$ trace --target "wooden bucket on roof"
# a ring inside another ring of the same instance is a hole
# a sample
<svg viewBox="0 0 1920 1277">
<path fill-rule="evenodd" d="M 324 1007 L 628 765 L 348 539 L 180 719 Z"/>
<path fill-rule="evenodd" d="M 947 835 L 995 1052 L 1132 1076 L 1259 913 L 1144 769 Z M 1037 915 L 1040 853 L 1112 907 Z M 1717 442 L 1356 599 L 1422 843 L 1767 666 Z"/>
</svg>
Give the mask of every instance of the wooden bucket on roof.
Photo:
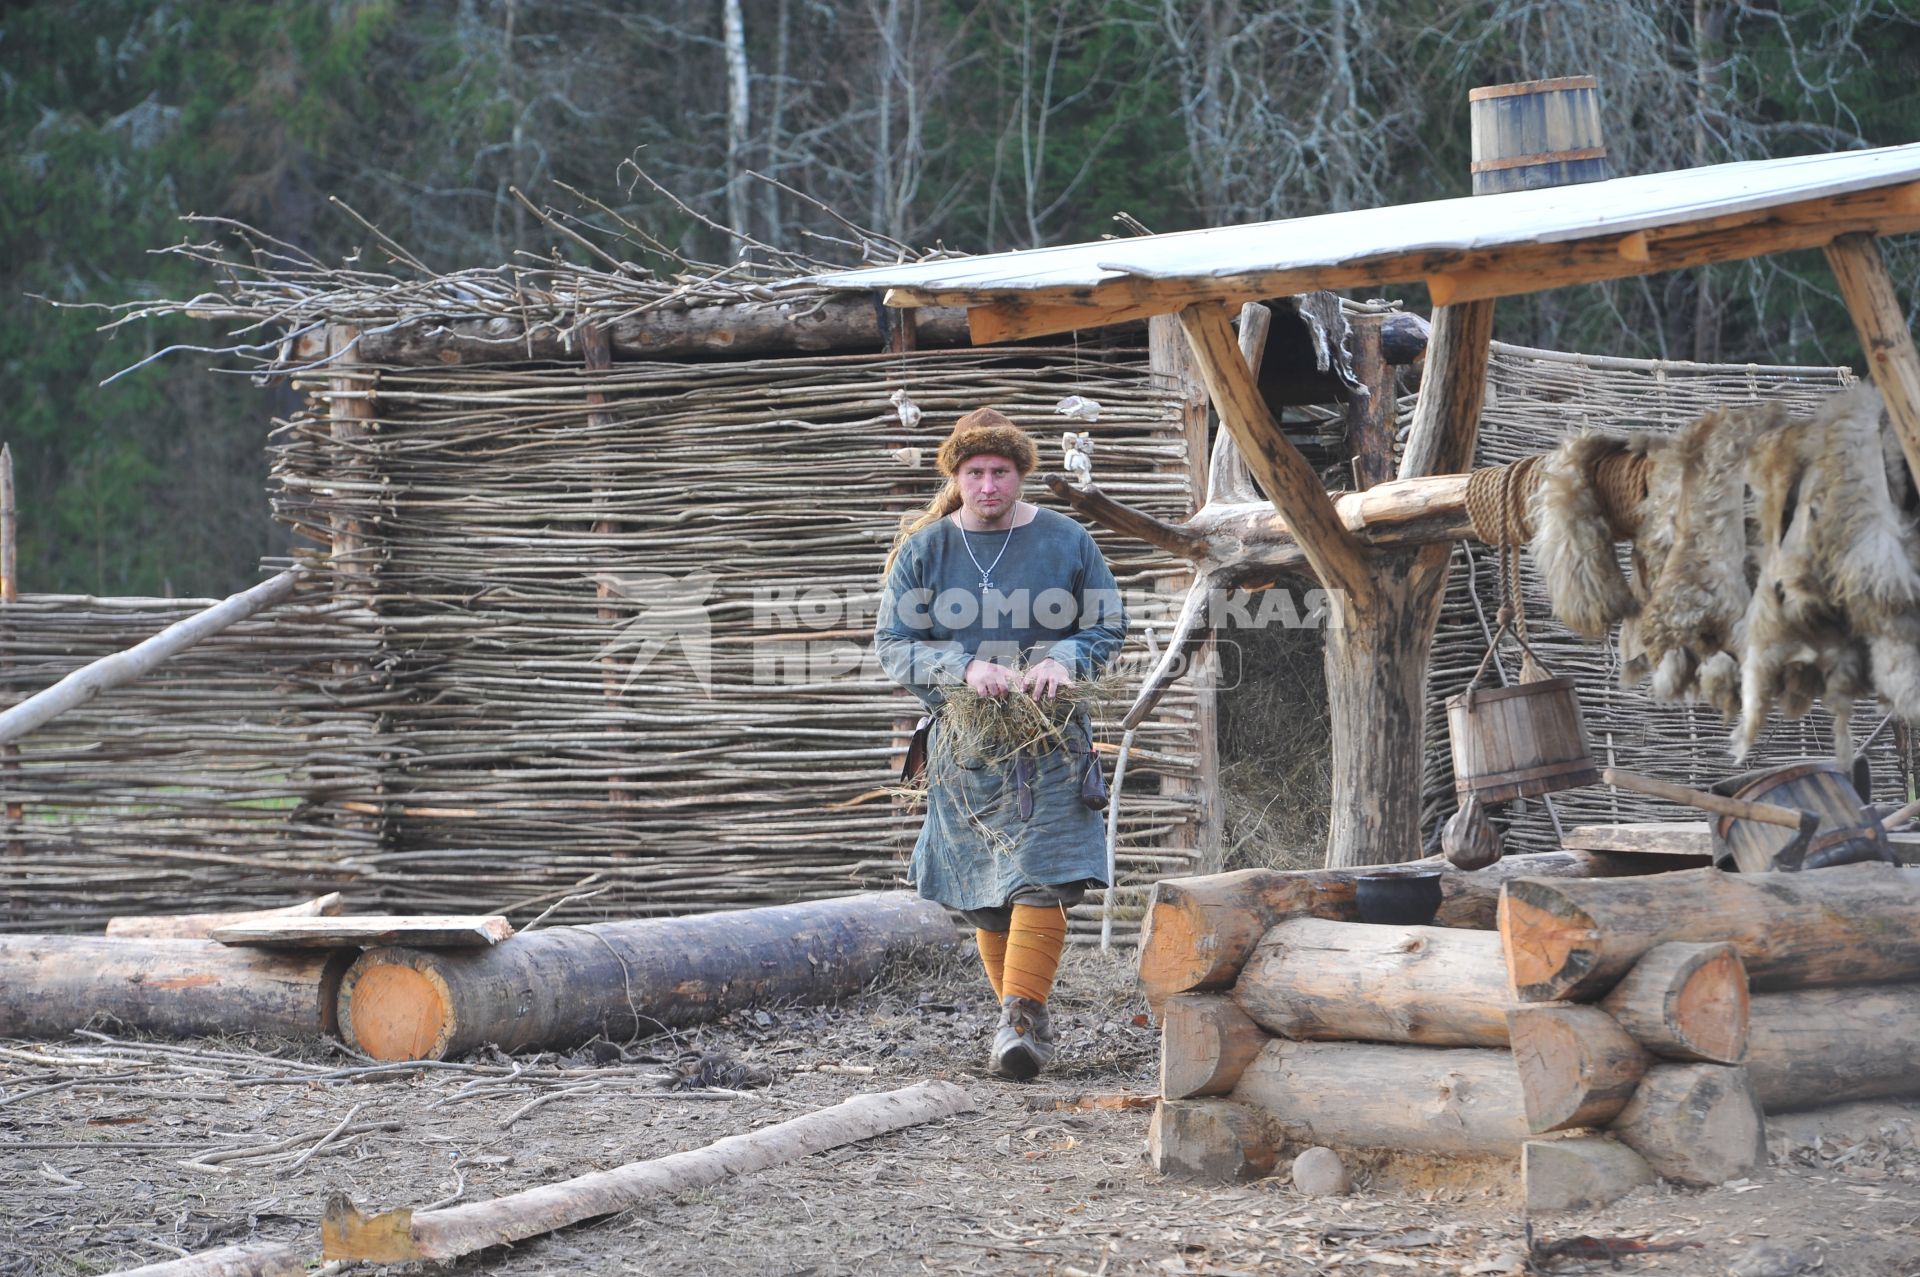
<svg viewBox="0 0 1920 1277">
<path fill-rule="evenodd" d="M 1475 88 L 1469 92 L 1472 157 L 1472 187 L 1474 195 L 1598 181 L 1609 176 L 1601 126 L 1597 80 L 1590 75 Z"/>
<path fill-rule="evenodd" d="M 1446 701 L 1457 797 L 1477 794 L 1483 803 L 1495 803 L 1597 783 L 1600 772 L 1588 751 L 1574 679 L 1557 677 L 1488 690 L 1472 689 Z"/>
</svg>

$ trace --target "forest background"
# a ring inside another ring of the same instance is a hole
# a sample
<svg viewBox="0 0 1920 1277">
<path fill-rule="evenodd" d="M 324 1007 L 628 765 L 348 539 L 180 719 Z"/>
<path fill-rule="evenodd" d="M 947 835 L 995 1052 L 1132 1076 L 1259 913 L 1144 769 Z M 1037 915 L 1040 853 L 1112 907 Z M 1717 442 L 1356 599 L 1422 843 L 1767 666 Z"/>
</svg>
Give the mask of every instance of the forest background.
<svg viewBox="0 0 1920 1277">
<path fill-rule="evenodd" d="M 763 173 L 903 242 L 989 252 L 1118 234 L 1117 211 L 1158 232 L 1457 195 L 1468 192 L 1467 90 L 1479 85 L 1573 74 L 1597 75 L 1614 172 L 1647 173 L 1711 162 L 1920 141 L 1920 0 L 995 0 L 411 0 L 28 0 L 0 12 L 0 437 L 12 446 L 23 510 L 19 575 L 28 591 L 216 596 L 255 580 L 260 556 L 287 549 L 266 515 L 264 437 L 292 402 L 189 352 L 100 383 L 170 344 L 221 345 L 221 334 L 184 320 L 99 332 L 103 312 L 47 305 L 190 297 L 213 283 L 203 267 L 152 250 L 210 233 L 178 221 L 185 212 L 233 217 L 331 260 L 361 252 L 366 232 L 329 201 L 342 200 L 439 271 L 553 252 L 552 238 L 509 194 L 569 207 L 561 181 L 600 199 L 693 257 L 727 262 L 738 248 L 636 182 L 630 160 L 695 207 L 764 241 L 833 256 L 818 210 L 749 174 Z M 1502 302 L 1497 335 L 1510 341 L 1621 354 L 1763 362 L 1858 362 L 1853 336 L 1816 253 Z M 1893 248 L 1895 276 L 1920 298 L 1920 254 L 1910 240 Z"/>
</svg>

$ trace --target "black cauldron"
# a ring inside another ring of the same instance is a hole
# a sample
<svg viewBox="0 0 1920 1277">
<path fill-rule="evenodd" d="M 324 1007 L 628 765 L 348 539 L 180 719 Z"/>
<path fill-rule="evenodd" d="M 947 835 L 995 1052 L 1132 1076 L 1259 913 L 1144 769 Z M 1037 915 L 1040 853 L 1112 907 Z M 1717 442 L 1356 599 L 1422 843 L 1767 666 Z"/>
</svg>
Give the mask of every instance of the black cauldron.
<svg viewBox="0 0 1920 1277">
<path fill-rule="evenodd" d="M 1360 921 L 1365 923 L 1403 925 L 1426 925 L 1434 919 L 1442 899 L 1441 873 L 1438 869 L 1405 871 L 1386 871 L 1359 875 L 1356 880 L 1356 904 Z"/>
</svg>

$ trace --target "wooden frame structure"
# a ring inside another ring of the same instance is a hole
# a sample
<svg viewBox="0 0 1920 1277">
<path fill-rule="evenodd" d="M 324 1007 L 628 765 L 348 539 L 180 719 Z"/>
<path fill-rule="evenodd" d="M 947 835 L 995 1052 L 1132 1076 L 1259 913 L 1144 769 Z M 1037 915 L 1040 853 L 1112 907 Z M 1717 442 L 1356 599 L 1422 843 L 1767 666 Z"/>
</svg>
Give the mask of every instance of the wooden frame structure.
<svg viewBox="0 0 1920 1277">
<path fill-rule="evenodd" d="M 1451 543 L 1462 533 L 1463 470 L 1473 454 L 1496 298 L 1816 247 L 1824 249 L 1860 336 L 1869 374 L 1882 391 L 1909 466 L 1920 474 L 1920 360 L 1876 238 L 1920 230 L 1920 143 L 1881 149 L 1742 163 L 1243 226 L 839 273 L 808 278 L 813 287 L 883 290 L 891 307 L 964 306 L 974 342 L 1005 341 L 1177 313 L 1219 418 L 1274 507 L 1233 512 L 1269 524 L 1259 559 L 1263 568 L 1303 564 L 1346 605 L 1329 635 L 1328 676 L 1333 735 L 1334 805 L 1327 860 L 1334 865 L 1398 862 L 1417 854 L 1419 753 L 1427 657 Z M 1401 492 L 1332 497 L 1280 429 L 1242 360 L 1229 315 L 1240 304 L 1318 289 L 1366 288 L 1423 282 L 1436 302 L 1426 373 L 1399 472 Z M 1231 548 L 1249 568 L 1246 544 L 1191 524 L 1158 530 L 1202 565 Z"/>
</svg>

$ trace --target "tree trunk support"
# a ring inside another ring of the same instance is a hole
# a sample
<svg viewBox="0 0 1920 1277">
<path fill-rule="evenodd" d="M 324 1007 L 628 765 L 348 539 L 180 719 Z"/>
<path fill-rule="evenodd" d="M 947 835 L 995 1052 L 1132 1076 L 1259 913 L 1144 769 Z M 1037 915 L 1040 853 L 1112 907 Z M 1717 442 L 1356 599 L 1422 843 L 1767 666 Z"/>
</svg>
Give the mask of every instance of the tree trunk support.
<svg viewBox="0 0 1920 1277">
<path fill-rule="evenodd" d="M 1216 872 L 1223 864 L 1224 801 L 1219 782 L 1217 697 L 1210 679 L 1194 678 L 1188 684 L 1193 701 L 1194 772 L 1192 776 L 1169 775 L 1162 778 L 1162 795 L 1195 801 L 1194 822 L 1169 833 L 1167 848 L 1191 852 L 1194 873 Z M 1149 321 L 1149 367 L 1153 373 L 1170 378 L 1180 397 L 1186 458 L 1183 466 L 1190 484 L 1192 514 L 1207 501 L 1211 483 L 1216 477 L 1209 446 L 1207 393 L 1174 317 L 1162 316 Z M 1212 639 L 1198 636 L 1190 642 L 1194 669 L 1202 668 Z M 1169 591 L 1190 590 L 1198 577 L 1192 571 L 1166 581 Z M 1180 557 L 1196 558 L 1190 551 Z"/>
<path fill-rule="evenodd" d="M 1910 471 L 1920 476 L 1920 359 L 1899 298 L 1875 236 L 1855 232 L 1837 237 L 1824 250 L 1859 336 L 1869 376 L 1883 396 Z"/>
</svg>

